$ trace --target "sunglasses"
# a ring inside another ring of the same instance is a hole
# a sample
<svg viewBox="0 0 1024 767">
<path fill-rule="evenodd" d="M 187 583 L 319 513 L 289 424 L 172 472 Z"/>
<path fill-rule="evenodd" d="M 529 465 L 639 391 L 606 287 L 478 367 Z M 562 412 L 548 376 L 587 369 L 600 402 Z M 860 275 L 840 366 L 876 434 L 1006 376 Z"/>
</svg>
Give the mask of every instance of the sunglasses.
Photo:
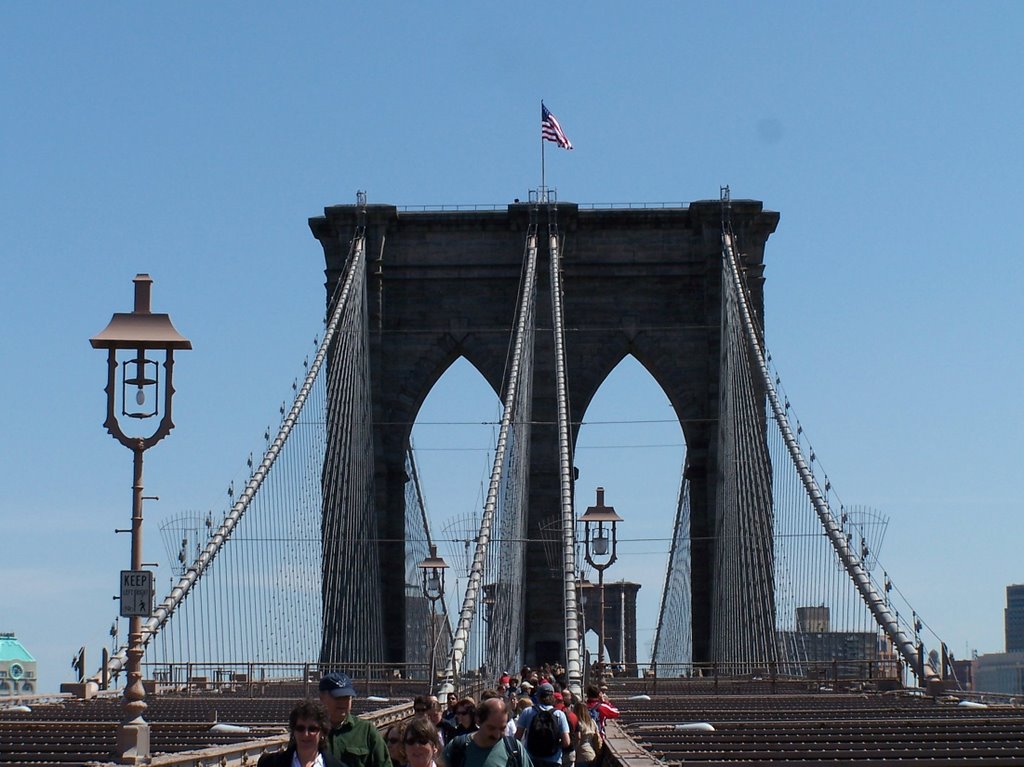
<svg viewBox="0 0 1024 767">
<path fill-rule="evenodd" d="M 293 728 L 293 732 L 300 734 L 320 734 L 321 728 L 315 725 L 311 726 L 297 725 Z"/>
</svg>

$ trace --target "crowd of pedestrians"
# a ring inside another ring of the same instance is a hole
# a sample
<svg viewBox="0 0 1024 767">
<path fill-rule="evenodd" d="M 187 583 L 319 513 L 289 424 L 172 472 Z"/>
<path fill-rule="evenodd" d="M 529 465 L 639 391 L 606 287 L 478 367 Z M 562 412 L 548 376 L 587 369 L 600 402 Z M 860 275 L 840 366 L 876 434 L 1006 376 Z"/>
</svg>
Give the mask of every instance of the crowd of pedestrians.
<svg viewBox="0 0 1024 767">
<path fill-rule="evenodd" d="M 524 666 L 516 677 L 503 672 L 494 687 L 483 691 L 479 699 L 448 694 L 444 704 L 434 695 L 420 695 L 413 700 L 413 718 L 389 725 L 382 734 L 375 726 L 352 713 L 352 701 L 356 694 L 351 678 L 341 672 L 326 673 L 319 683 L 320 701 L 303 701 L 293 709 L 289 721 L 290 738 L 286 750 L 262 756 L 257 767 L 591 767 L 602 751 L 606 721 L 620 715 L 600 685 L 588 685 L 585 701 L 565 686 L 564 668 L 546 666 L 537 671 Z"/>
</svg>

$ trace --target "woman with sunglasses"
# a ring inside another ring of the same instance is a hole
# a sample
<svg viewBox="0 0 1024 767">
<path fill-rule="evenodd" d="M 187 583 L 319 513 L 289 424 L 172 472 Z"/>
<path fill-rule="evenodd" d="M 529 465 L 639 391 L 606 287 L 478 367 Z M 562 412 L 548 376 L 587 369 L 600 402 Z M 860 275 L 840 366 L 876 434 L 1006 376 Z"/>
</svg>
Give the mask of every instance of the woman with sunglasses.
<svg viewBox="0 0 1024 767">
<path fill-rule="evenodd" d="M 478 728 L 476 720 L 476 711 L 477 705 L 475 699 L 471 697 L 465 697 L 460 699 L 456 707 L 456 726 L 455 736 L 475 732 Z"/>
<path fill-rule="evenodd" d="M 406 727 L 405 722 L 400 722 L 393 723 L 386 731 L 385 740 L 393 767 L 406 767 L 407 763 L 407 758 L 405 753 L 403 740 Z"/>
<path fill-rule="evenodd" d="M 256 767 L 345 767 L 340 761 L 331 755 L 327 749 L 326 737 L 330 727 L 330 721 L 326 709 L 318 701 L 302 701 L 292 709 L 289 718 L 289 728 L 290 736 L 287 746 L 284 750 L 261 755 Z"/>
<path fill-rule="evenodd" d="M 426 717 L 415 717 L 407 723 L 404 731 L 403 742 L 408 767 L 437 767 L 435 759 L 440 749 L 440 742 L 437 729 Z"/>
</svg>

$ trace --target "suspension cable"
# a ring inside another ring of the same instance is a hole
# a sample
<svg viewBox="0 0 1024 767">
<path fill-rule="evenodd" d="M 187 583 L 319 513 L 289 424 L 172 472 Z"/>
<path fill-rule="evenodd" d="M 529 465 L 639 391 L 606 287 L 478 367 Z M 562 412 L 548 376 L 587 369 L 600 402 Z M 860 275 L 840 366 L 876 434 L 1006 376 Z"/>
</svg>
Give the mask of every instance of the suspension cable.
<svg viewBox="0 0 1024 767">
<path fill-rule="evenodd" d="M 743 325 L 753 356 L 757 363 L 772 411 L 805 490 L 832 546 L 865 603 L 894 646 L 911 668 L 916 669 L 919 676 L 935 675 L 933 670 L 920 668 L 918 650 L 889 610 L 883 597 L 877 592 L 863 563 L 851 547 L 832 514 L 813 474 L 809 469 L 787 419 L 767 367 L 764 350 L 749 309 L 733 247 L 733 233 L 724 225 L 722 235 L 723 255 L 743 320 Z"/>
<path fill-rule="evenodd" d="M 364 257 L 364 238 L 360 227 L 351 243 L 345 282 L 336 298 L 333 313 L 308 374 L 278 432 L 239 498 L 216 531 L 212 534 L 206 546 L 142 627 L 142 641 L 144 648 L 167 622 L 208 568 L 226 543 L 251 504 L 288 438 L 312 389 L 344 312 L 357 270 L 354 265 Z M 127 662 L 127 645 L 123 645 L 108 659 L 107 672 L 111 676 L 121 671 Z M 101 670 L 92 678 L 98 682 L 102 675 Z"/>
<path fill-rule="evenodd" d="M 550 278 L 553 319 L 553 332 L 559 451 L 560 492 L 562 522 L 563 598 L 565 617 L 566 669 L 569 686 L 577 696 L 582 693 L 583 671 L 580 656 L 580 637 L 578 617 L 575 558 L 575 523 L 572 492 L 573 474 L 569 420 L 568 385 L 565 358 L 564 322 L 562 300 L 561 252 L 556 220 L 552 219 L 549 225 Z"/>
</svg>

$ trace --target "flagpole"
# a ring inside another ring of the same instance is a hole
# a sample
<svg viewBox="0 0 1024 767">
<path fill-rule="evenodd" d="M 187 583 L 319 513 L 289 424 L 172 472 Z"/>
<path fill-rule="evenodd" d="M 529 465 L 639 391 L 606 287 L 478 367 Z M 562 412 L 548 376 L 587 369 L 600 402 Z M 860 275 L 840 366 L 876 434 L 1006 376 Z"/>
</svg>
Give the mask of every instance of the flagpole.
<svg viewBox="0 0 1024 767">
<path fill-rule="evenodd" d="M 545 143 L 543 133 L 543 99 L 542 102 L 542 126 L 541 137 L 542 159 L 542 179 L 540 192 L 541 202 L 547 202 L 547 195 L 545 181 Z"/>
</svg>

